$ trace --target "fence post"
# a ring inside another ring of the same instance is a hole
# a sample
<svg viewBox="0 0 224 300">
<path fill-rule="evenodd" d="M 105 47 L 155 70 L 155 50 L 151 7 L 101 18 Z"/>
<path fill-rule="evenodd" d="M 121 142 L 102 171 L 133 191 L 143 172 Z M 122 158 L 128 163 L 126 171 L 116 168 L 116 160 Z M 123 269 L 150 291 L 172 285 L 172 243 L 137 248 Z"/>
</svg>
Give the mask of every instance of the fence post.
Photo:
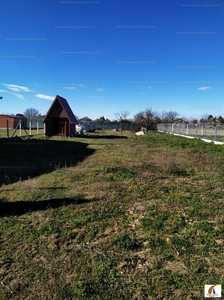
<svg viewBox="0 0 224 300">
<path fill-rule="evenodd" d="M 22 136 L 21 127 L 22 127 L 21 124 L 22 121 L 20 119 L 19 125 L 20 137 Z"/>
<path fill-rule="evenodd" d="M 215 126 L 215 142 L 217 138 L 217 123 Z"/>
<path fill-rule="evenodd" d="M 29 122 L 29 134 L 32 135 L 31 124 L 31 119 Z"/>
<path fill-rule="evenodd" d="M 202 123 L 201 130 L 201 136 L 203 136 L 203 129 L 204 125 Z"/>
<path fill-rule="evenodd" d="M 37 119 L 37 134 L 39 134 L 39 121 Z"/>
<path fill-rule="evenodd" d="M 188 136 L 189 132 L 189 127 L 187 123 L 187 133 L 186 133 Z"/>
<path fill-rule="evenodd" d="M 7 138 L 9 138 L 9 122 L 10 121 L 6 120 L 7 134 Z"/>
</svg>

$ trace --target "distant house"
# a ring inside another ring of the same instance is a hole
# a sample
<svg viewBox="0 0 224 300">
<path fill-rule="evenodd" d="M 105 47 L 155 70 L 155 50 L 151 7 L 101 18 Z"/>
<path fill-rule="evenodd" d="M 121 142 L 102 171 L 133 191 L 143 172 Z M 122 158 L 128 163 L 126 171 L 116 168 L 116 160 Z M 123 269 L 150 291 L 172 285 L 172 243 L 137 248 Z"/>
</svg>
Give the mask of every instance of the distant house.
<svg viewBox="0 0 224 300">
<path fill-rule="evenodd" d="M 79 123 L 78 122 L 69 105 L 66 99 L 60 96 L 56 95 L 56 96 L 52 104 L 43 120 L 43 123 L 45 123 L 45 135 L 50 136 L 56 135 L 65 136 L 75 135 L 76 130 L 75 126 Z"/>
<path fill-rule="evenodd" d="M 179 118 L 177 119 L 173 122 L 173 124 L 186 123 L 182 118 Z"/>
<path fill-rule="evenodd" d="M 21 127 L 23 128 L 27 128 L 27 118 L 22 114 L 11 115 L 7 115 L 1 114 L 0 117 L 0 128 L 5 129 L 7 128 L 7 123 L 9 129 L 15 129 L 19 122 L 21 121 Z"/>
<path fill-rule="evenodd" d="M 93 122 L 91 121 L 93 120 L 88 117 L 84 117 L 80 119 L 79 120 L 80 123 L 87 122 Z"/>
<path fill-rule="evenodd" d="M 95 127 L 92 122 L 92 118 L 91 120 L 90 118 L 86 116 L 87 117 L 84 117 L 80 119 L 79 118 L 79 123 L 83 124 L 82 125 L 83 131 L 86 132 L 95 132 Z"/>
</svg>

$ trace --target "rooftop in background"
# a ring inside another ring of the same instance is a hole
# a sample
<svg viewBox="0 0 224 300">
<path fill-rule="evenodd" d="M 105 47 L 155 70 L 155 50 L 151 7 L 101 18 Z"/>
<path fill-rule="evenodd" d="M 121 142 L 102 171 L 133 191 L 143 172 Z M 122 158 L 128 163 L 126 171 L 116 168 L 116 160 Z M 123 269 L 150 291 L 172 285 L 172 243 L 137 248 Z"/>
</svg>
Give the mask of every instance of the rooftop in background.
<svg viewBox="0 0 224 300">
<path fill-rule="evenodd" d="M 14 114 L 8 115 L 10 114 L 0 114 L 1 117 L 16 118 L 26 118 L 23 114 L 19 114 L 19 113 L 15 115 Z"/>
<path fill-rule="evenodd" d="M 18 117 L 27 118 L 22 114 L 18 113 L 17 112 L 16 117 Z"/>
<path fill-rule="evenodd" d="M 79 118 L 79 122 L 92 122 L 92 118 L 91 120 L 90 118 L 86 116 L 87 117 L 84 117 L 80 119 Z"/>
</svg>

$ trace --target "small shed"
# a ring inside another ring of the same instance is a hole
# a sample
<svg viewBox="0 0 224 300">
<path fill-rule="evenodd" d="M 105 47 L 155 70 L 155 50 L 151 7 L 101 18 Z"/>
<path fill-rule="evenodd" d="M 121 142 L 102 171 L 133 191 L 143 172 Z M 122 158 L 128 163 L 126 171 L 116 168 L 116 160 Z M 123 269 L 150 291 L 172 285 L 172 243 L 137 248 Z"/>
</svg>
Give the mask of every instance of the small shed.
<svg viewBox="0 0 224 300">
<path fill-rule="evenodd" d="M 66 99 L 58 95 L 56 95 L 56 96 L 43 121 L 44 124 L 45 122 L 45 135 L 50 136 L 56 135 L 63 136 L 68 136 L 75 135 L 76 129 L 76 124 L 78 124 L 78 122 L 68 103 Z"/>
<path fill-rule="evenodd" d="M 1 114 L 0 117 L 0 128 L 5 129 L 7 128 L 7 123 L 9 129 L 15 129 L 19 122 L 21 121 L 21 124 L 22 128 L 27 128 L 27 119 L 23 114 L 9 115 L 5 115 Z"/>
</svg>

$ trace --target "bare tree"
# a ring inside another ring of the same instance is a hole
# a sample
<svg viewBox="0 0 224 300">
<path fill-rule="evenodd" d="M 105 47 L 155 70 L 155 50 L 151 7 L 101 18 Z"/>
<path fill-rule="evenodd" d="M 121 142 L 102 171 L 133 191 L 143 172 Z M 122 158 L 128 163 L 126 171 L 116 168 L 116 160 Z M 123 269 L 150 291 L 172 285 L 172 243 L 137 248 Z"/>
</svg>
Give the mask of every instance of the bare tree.
<svg viewBox="0 0 224 300">
<path fill-rule="evenodd" d="M 128 117 L 130 113 L 128 110 L 122 110 L 117 112 L 116 111 L 115 116 L 117 121 L 119 122 L 120 126 L 120 131 L 122 134 L 123 124 L 123 123 L 129 121 L 128 118 Z"/>
<path fill-rule="evenodd" d="M 121 110 L 123 111 L 119 111 L 115 113 L 115 117 L 118 118 L 116 119 L 120 121 L 121 120 L 127 120 L 130 113 L 128 110 Z"/>
<path fill-rule="evenodd" d="M 156 129 L 156 124 L 160 122 L 160 118 L 157 112 L 153 112 L 152 109 L 147 108 L 145 111 L 142 111 L 138 113 L 134 116 L 134 121 L 145 127 L 147 132 L 150 129 Z"/>
<path fill-rule="evenodd" d="M 176 120 L 179 115 L 176 111 L 169 111 L 165 113 L 165 117 L 166 123 L 172 123 Z"/>
<path fill-rule="evenodd" d="M 24 115 L 27 119 L 32 120 L 39 120 L 41 119 L 41 115 L 39 111 L 37 109 L 33 108 L 27 108 L 24 113 Z"/>
</svg>

